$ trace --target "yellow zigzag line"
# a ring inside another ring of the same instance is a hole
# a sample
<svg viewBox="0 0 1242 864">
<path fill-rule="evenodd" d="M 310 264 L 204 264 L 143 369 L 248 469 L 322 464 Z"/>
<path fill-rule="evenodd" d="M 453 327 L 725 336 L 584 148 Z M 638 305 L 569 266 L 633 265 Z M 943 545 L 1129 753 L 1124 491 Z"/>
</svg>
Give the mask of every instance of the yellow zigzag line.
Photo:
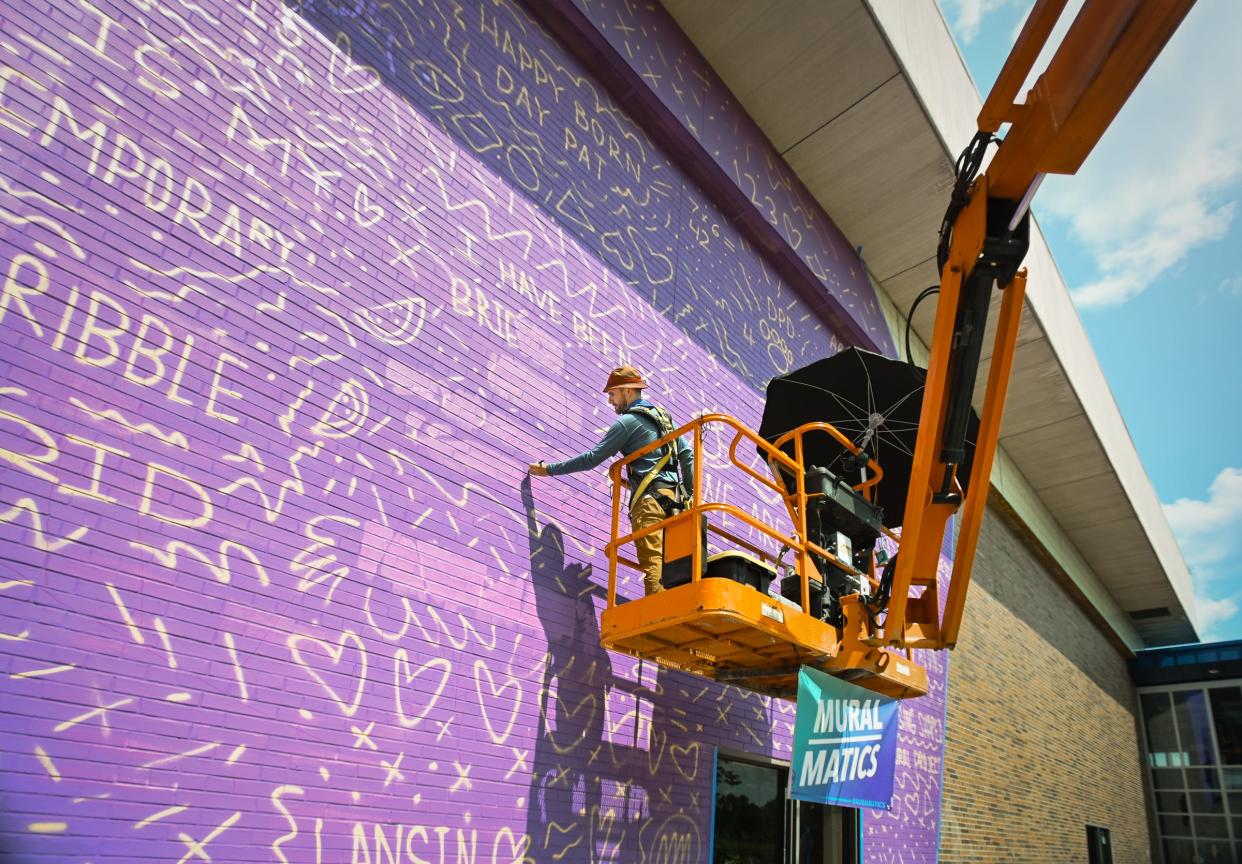
<svg viewBox="0 0 1242 864">
<path fill-rule="evenodd" d="M 68 245 L 75 256 L 81 260 L 85 260 L 85 255 L 82 249 L 70 233 L 58 223 L 46 217 L 40 216 L 18 216 L 0 207 L 0 218 L 17 226 L 33 223 L 44 227 L 61 237 Z"/>
<path fill-rule="evenodd" d="M 270 579 L 255 553 L 240 543 L 230 540 L 222 541 L 218 549 L 219 565 L 215 563 L 210 556 L 190 544 L 174 540 L 166 544 L 164 548 L 157 547 L 133 541 L 129 545 L 133 548 L 146 552 L 156 559 L 159 564 L 170 569 L 177 569 L 178 554 L 183 552 L 206 566 L 217 581 L 223 584 L 230 584 L 232 573 L 228 556 L 231 551 L 240 554 L 256 567 L 261 586 L 270 586 Z"/>
<path fill-rule="evenodd" d="M 451 202 L 445 185 L 438 169 L 433 166 L 429 166 L 422 171 L 423 176 L 432 175 L 439 189 L 446 208 L 449 212 L 477 207 L 483 214 L 483 224 L 487 240 L 492 241 L 514 238 L 525 238 L 525 249 L 523 253 L 523 260 L 528 260 L 534 238 L 530 231 L 520 229 L 499 234 L 492 232 L 490 208 L 479 199 L 475 198 L 460 204 L 455 204 Z"/>
<path fill-rule="evenodd" d="M 258 494 L 265 511 L 265 518 L 270 523 L 274 523 L 282 512 L 288 494 L 291 490 L 298 495 L 305 495 L 305 487 L 297 464 L 305 455 L 315 459 L 322 447 L 322 443 L 318 442 L 311 447 L 300 445 L 295 455 L 288 461 L 292 478 L 281 482 L 274 506 L 271 497 L 265 492 L 257 478 L 248 475 L 240 477 L 227 486 L 217 489 L 224 494 L 230 494 L 243 486 L 251 488 Z"/>
<path fill-rule="evenodd" d="M 43 529 L 42 518 L 37 503 L 31 498 L 27 497 L 21 499 L 7 511 L 0 514 L 0 523 L 12 522 L 24 512 L 30 514 L 35 540 L 35 547 L 41 551 L 48 552 L 55 552 L 67 545 L 77 541 L 89 531 L 88 526 L 80 526 L 64 538 L 49 540 Z"/>
<path fill-rule="evenodd" d="M 70 397 L 71 403 L 96 419 L 113 420 L 133 432 L 140 434 L 149 434 L 164 442 L 186 450 L 190 450 L 188 442 L 183 433 L 175 431 L 170 433 L 163 432 L 152 423 L 146 422 L 136 425 L 129 421 L 116 409 L 108 409 L 101 411 L 88 406 L 76 397 Z"/>
<path fill-rule="evenodd" d="M 143 262 L 131 257 L 130 262 L 136 267 L 152 274 L 171 278 L 187 275 L 202 279 L 213 280 L 234 284 L 253 279 L 262 274 L 285 274 L 295 283 L 328 295 L 338 295 L 336 289 L 301 279 L 287 267 L 278 267 L 268 264 L 262 264 L 245 272 L 229 275 L 201 270 L 186 266 L 180 266 L 164 270 L 153 268 Z"/>
</svg>

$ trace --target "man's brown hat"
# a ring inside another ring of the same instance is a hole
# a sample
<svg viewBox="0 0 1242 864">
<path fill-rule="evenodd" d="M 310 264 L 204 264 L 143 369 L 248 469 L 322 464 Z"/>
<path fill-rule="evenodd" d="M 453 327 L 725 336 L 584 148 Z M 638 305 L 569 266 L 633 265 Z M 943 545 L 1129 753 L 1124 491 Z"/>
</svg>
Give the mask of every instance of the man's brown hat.
<svg viewBox="0 0 1242 864">
<path fill-rule="evenodd" d="M 641 389 L 647 386 L 641 374 L 636 368 L 627 365 L 613 369 L 602 392 L 606 393 L 615 389 L 626 388 L 634 388 Z"/>
</svg>

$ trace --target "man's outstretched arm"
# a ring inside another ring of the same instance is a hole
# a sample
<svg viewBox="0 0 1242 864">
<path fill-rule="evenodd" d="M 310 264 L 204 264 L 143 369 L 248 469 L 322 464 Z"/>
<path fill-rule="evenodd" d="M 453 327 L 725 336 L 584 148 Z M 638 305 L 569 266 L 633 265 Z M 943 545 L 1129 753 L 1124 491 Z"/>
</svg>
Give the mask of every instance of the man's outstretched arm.
<svg viewBox="0 0 1242 864">
<path fill-rule="evenodd" d="M 595 447 L 564 461 L 551 463 L 532 463 L 527 472 L 535 476 L 554 476 L 578 472 L 596 467 L 608 458 L 620 452 L 630 430 L 627 418 L 622 418 L 613 424 Z"/>
</svg>

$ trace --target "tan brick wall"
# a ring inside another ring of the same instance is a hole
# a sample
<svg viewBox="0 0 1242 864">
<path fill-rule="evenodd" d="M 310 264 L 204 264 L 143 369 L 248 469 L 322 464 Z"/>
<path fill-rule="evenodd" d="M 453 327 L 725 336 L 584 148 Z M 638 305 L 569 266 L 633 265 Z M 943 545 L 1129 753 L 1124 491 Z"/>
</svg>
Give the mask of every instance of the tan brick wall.
<svg viewBox="0 0 1242 864">
<path fill-rule="evenodd" d="M 1087 862 L 1086 823 L 1110 828 L 1116 864 L 1151 861 L 1136 718 L 1136 698 L 1122 656 L 1043 566 L 1005 518 L 992 509 L 984 525 L 960 638 L 951 660 L 946 743 L 941 852 L 942 862 Z"/>
</svg>

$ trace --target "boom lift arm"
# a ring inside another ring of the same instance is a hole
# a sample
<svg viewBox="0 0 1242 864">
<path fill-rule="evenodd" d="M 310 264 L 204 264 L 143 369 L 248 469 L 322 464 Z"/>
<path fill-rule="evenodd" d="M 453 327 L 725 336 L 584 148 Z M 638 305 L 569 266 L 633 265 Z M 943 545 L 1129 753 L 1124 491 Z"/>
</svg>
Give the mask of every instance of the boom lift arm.
<svg viewBox="0 0 1242 864">
<path fill-rule="evenodd" d="M 1013 102 L 1064 10 L 1067 0 L 1038 0 L 978 117 L 979 132 L 959 160 L 957 182 L 942 230 L 938 254 L 941 282 L 920 425 L 883 641 L 892 646 L 951 648 L 956 642 L 984 510 L 1016 339 L 1026 277 L 1018 268 L 1028 246 L 1030 202 L 1047 173 L 1075 174 L 1191 7 L 1195 0 L 1087 0 L 1023 105 Z M 954 489 L 993 285 L 1004 289 L 971 473 L 977 478 L 963 501 Z M 937 607 L 936 571 L 947 521 L 961 505 L 962 517 L 943 619 Z M 1005 123 L 1010 127 L 986 173 L 976 176 L 988 144 Z M 917 602 L 909 602 L 912 586 L 927 586 Z"/>
<path fill-rule="evenodd" d="M 958 160 L 956 181 L 938 242 L 939 298 L 914 440 L 901 519 L 885 515 L 875 496 L 884 469 L 868 450 L 876 423 L 852 440 L 827 422 L 800 422 L 764 438 L 725 414 L 704 416 L 613 465 L 614 494 L 608 601 L 600 626 L 604 646 L 775 696 L 792 697 L 801 665 L 814 666 L 898 699 L 927 692 L 926 671 L 914 661 L 913 648 L 950 649 L 956 643 L 988 492 L 1026 284 L 1026 271 L 1019 269 L 1029 244 L 1030 202 L 1047 173 L 1075 173 L 1192 6 L 1195 0 L 1087 0 L 1023 104 L 1013 102 L 1066 7 L 1067 0 L 1038 0 L 978 117 L 978 132 Z M 667 591 L 625 603 L 617 603 L 617 566 L 638 567 L 619 553 L 636 535 L 621 533 L 621 467 L 683 434 L 693 435 L 697 472 L 690 507 L 637 534 L 664 531 Z M 773 528 L 733 503 L 703 500 L 704 434 L 707 426 L 728 446 L 720 468 L 741 471 L 749 488 L 783 501 L 790 525 Z M 993 287 L 1003 290 L 972 462 L 967 437 Z M 939 563 L 948 521 L 960 508 L 961 517 L 952 573 L 942 604 Z M 753 445 L 773 475 L 765 479 L 737 454 L 740 444 Z M 835 441 L 830 465 L 814 461 L 816 435 Z M 876 545 L 886 537 L 898 550 L 880 574 Z M 707 556 L 708 532 L 736 551 Z M 986 172 L 981 172 L 989 144 L 1000 145 Z M 784 572 L 779 598 L 767 589 Z"/>
</svg>

